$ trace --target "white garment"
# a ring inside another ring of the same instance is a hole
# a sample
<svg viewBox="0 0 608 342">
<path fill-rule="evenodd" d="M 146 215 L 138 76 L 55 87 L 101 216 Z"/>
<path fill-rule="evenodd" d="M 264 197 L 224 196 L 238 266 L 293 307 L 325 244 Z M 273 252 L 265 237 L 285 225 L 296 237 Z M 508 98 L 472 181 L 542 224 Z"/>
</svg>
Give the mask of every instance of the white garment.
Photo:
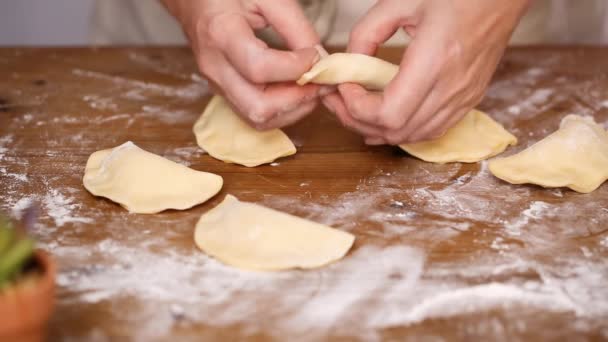
<svg viewBox="0 0 608 342">
<path fill-rule="evenodd" d="M 586 0 L 582 1 L 562 0 L 535 0 L 531 8 L 518 27 L 512 38 L 512 43 L 520 44 L 569 42 L 574 43 L 608 43 L 608 0 Z M 91 39 L 94 44 L 185 44 L 186 40 L 176 20 L 172 18 L 158 0 L 97 0 L 93 15 Z M 354 24 L 373 4 L 376 0 L 300 0 L 307 14 L 321 35 L 325 37 L 328 45 L 343 45 L 347 43 L 350 30 Z M 407 42 L 407 36 L 400 30 L 387 45 L 400 45 Z"/>
</svg>

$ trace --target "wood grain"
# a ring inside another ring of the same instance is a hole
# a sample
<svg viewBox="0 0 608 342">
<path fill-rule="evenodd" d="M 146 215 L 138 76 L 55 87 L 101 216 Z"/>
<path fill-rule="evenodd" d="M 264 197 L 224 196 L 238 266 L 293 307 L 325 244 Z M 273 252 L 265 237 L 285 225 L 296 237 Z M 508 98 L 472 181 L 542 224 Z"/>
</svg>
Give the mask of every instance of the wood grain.
<svg viewBox="0 0 608 342">
<path fill-rule="evenodd" d="M 43 247 L 55 256 L 60 267 L 58 307 L 51 323 L 51 340 L 289 340 L 371 340 L 599 340 L 608 338 L 608 184 L 587 196 L 568 191 L 509 185 L 490 176 L 483 163 L 436 165 L 424 163 L 395 148 L 364 146 L 360 137 L 342 128 L 336 119 L 322 109 L 286 131 L 299 148 L 295 156 L 279 160 L 277 165 L 251 169 L 219 162 L 198 151 L 191 129 L 209 98 L 205 84 L 196 74 L 196 66 L 187 48 L 124 48 L 0 49 L 0 209 L 18 217 L 20 206 L 32 199 L 41 204 L 42 218 L 34 233 Z M 507 154 L 524 148 L 555 130 L 561 118 L 570 113 L 593 115 L 598 122 L 608 122 L 608 48 L 539 46 L 509 49 L 480 108 L 505 125 L 521 142 Z M 228 194 L 353 232 L 357 237 L 356 247 L 343 262 L 320 271 L 279 273 L 271 279 L 246 276 L 213 262 L 194 247 L 192 236 L 196 219 Z M 89 154 L 130 141 L 151 152 L 224 177 L 224 191 L 208 203 L 184 212 L 169 211 L 158 215 L 131 215 L 114 203 L 87 194 L 80 181 Z M 384 48 L 379 56 L 397 63 L 402 51 Z M 405 249 L 412 259 L 402 261 L 390 256 Z M 225 289 L 212 286 L 225 281 Z"/>
</svg>

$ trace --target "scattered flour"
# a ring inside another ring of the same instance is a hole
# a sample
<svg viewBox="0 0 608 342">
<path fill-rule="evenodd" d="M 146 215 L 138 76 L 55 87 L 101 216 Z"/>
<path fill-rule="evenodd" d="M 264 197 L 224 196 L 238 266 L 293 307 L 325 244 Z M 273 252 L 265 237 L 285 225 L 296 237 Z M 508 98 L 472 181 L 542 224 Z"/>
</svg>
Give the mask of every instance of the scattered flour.
<svg viewBox="0 0 608 342">
<path fill-rule="evenodd" d="M 145 119 L 156 119 L 162 122 L 167 124 L 186 123 L 194 122 L 196 119 L 198 114 L 196 114 L 190 111 L 182 110 L 170 110 L 169 108 L 161 106 L 144 105 L 142 108 L 142 112 L 136 114 L 137 117 L 141 117 Z"/>
<path fill-rule="evenodd" d="M 47 215 L 53 219 L 56 226 L 61 227 L 67 223 L 92 223 L 93 219 L 84 217 L 74 216 L 73 212 L 76 210 L 82 208 L 80 204 L 74 202 L 73 197 L 67 197 L 56 189 L 50 189 L 46 195 L 42 199 L 42 203 L 46 210 Z"/>
<path fill-rule="evenodd" d="M 0 175 L 7 176 L 5 177 L 10 177 L 17 181 L 23 182 L 27 182 L 28 180 L 28 178 L 26 174 L 9 173 L 6 168 L 0 168 Z"/>
<path fill-rule="evenodd" d="M 521 229 L 525 227 L 529 224 L 531 220 L 535 220 L 540 219 L 547 215 L 552 215 L 552 213 L 547 210 L 551 208 L 549 204 L 541 201 L 535 201 L 530 204 L 529 208 L 523 211 L 522 212 L 521 216 L 512 221 L 505 224 L 505 227 L 508 234 L 514 236 L 519 236 L 522 234 Z"/>
<path fill-rule="evenodd" d="M 145 96 L 144 91 L 156 95 L 174 98 L 180 98 L 184 100 L 194 100 L 204 95 L 208 92 L 208 88 L 206 84 L 202 83 L 194 83 L 180 87 L 173 87 L 126 78 L 118 76 L 114 76 L 94 71 L 79 69 L 73 69 L 72 73 L 77 76 L 98 79 L 107 81 L 115 85 L 128 88 L 132 91 L 138 91 L 137 95 L 141 97 Z"/>
<path fill-rule="evenodd" d="M 12 216 L 16 219 L 21 219 L 23 214 L 24 210 L 31 206 L 35 201 L 35 199 L 31 197 L 25 197 L 19 200 L 12 208 Z"/>
<path fill-rule="evenodd" d="M 5 135 L 7 136 L 0 137 L 0 162 L 5 157 L 5 153 L 9 151 L 7 145 L 13 141 L 13 135 Z"/>
<path fill-rule="evenodd" d="M 118 108 L 117 104 L 115 104 L 113 98 L 109 97 L 102 97 L 98 95 L 84 95 L 83 99 L 91 108 L 101 110 L 108 111 L 116 111 Z"/>
<path fill-rule="evenodd" d="M 526 290 L 522 287 L 497 283 L 490 283 L 446 291 L 424 300 L 409 310 L 404 320 L 410 323 L 420 322 L 430 318 L 445 318 L 478 312 L 519 303 L 528 306 L 535 306 L 550 310 L 577 312 L 581 310 L 564 294 L 554 289 L 537 291 Z"/>
</svg>

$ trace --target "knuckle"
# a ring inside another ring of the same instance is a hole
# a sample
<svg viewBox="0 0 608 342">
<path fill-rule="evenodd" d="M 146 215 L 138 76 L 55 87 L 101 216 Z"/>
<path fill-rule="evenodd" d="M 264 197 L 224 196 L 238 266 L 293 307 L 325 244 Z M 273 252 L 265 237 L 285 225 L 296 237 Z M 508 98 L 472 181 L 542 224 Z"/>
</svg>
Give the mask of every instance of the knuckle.
<svg viewBox="0 0 608 342">
<path fill-rule="evenodd" d="M 212 63 L 208 63 L 206 58 L 204 56 L 200 56 L 197 60 L 198 67 L 201 73 L 207 77 L 211 77 L 209 76 L 212 75 L 212 71 L 213 67 L 212 68 Z"/>
<path fill-rule="evenodd" d="M 381 113 L 380 118 L 383 118 L 381 119 L 380 124 L 387 129 L 392 131 L 400 129 L 405 125 L 405 118 L 398 116 L 386 115 L 382 115 Z"/>
<path fill-rule="evenodd" d="M 271 109 L 262 102 L 259 102 L 249 107 L 245 112 L 245 114 L 251 121 L 254 127 L 260 126 L 261 127 L 267 123 L 272 113 Z"/>
<path fill-rule="evenodd" d="M 263 59 L 259 58 L 252 58 L 247 60 L 247 64 L 243 70 L 244 76 L 252 82 L 260 84 L 265 82 L 265 63 Z"/>
<path fill-rule="evenodd" d="M 349 37 L 351 41 L 359 40 L 365 40 L 367 36 L 370 33 L 364 27 L 360 25 L 355 25 L 357 26 L 353 27 L 349 36 Z"/>
<path fill-rule="evenodd" d="M 197 24 L 197 31 L 207 38 L 208 42 L 216 46 L 220 44 L 231 37 L 226 37 L 226 32 L 225 28 L 227 24 L 227 22 L 231 20 L 229 15 L 223 14 L 216 14 L 218 15 L 209 16 L 203 20 L 199 21 Z"/>
</svg>

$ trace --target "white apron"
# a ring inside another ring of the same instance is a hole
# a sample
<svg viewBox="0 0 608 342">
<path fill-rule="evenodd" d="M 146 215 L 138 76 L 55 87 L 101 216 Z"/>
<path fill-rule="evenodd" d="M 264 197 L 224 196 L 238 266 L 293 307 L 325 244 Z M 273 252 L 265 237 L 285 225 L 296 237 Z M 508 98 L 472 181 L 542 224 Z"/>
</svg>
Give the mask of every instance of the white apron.
<svg viewBox="0 0 608 342">
<path fill-rule="evenodd" d="M 570 0 L 535 0 L 530 10 L 520 23 L 512 39 L 512 43 L 520 44 L 569 42 L 574 43 L 608 43 L 608 1 L 597 0 L 574 1 Z M 91 41 L 95 44 L 185 44 L 186 39 L 175 19 L 171 17 L 158 0 L 97 0 L 92 17 Z M 353 25 L 375 1 L 371 0 L 300 0 L 308 16 L 328 45 L 343 45 L 347 43 L 350 30 Z M 407 42 L 407 36 L 400 32 L 389 41 L 389 45 L 403 44 Z M 272 34 L 266 32 L 262 35 L 268 40 L 273 41 Z"/>
</svg>

